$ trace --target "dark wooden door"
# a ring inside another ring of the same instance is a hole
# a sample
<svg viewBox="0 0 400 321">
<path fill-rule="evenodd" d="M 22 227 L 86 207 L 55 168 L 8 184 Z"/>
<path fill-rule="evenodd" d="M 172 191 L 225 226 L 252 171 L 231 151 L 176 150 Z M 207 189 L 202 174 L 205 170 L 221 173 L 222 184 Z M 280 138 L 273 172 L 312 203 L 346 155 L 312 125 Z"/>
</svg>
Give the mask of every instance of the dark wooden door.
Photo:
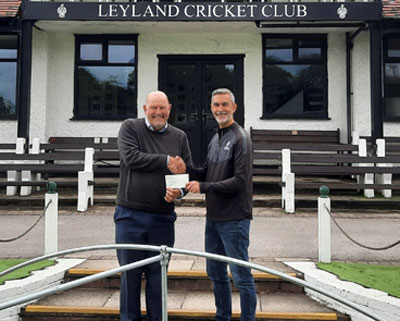
<svg viewBox="0 0 400 321">
<path fill-rule="evenodd" d="M 206 156 L 208 144 L 215 132 L 217 125 L 212 115 L 210 108 L 211 93 L 214 89 L 223 87 L 228 88 L 235 94 L 236 100 L 238 106 L 235 116 L 235 120 L 243 126 L 244 120 L 243 91 L 243 56 L 235 55 L 224 55 L 200 56 L 184 55 L 164 56 L 159 55 L 159 89 L 165 91 L 172 105 L 172 109 L 169 122 L 175 126 L 185 131 L 188 137 L 192 153 L 193 160 L 196 165 L 203 165 Z"/>
</svg>

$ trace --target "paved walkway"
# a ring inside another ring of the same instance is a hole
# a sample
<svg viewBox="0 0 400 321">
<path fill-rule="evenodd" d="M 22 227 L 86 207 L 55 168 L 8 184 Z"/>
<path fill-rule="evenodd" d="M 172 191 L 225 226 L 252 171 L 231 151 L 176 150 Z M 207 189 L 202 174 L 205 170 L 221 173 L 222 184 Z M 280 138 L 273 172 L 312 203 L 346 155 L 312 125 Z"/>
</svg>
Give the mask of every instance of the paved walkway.
<svg viewBox="0 0 400 321">
<path fill-rule="evenodd" d="M 317 213 L 313 211 L 309 212 L 298 212 L 294 215 L 286 214 L 280 209 L 266 208 L 255 208 L 251 229 L 251 243 L 249 251 L 252 260 L 278 261 L 291 260 L 317 260 Z M 79 213 L 74 209 L 66 209 L 59 211 L 59 250 L 84 246 L 114 243 L 114 236 L 113 207 L 100 207 L 96 206 L 84 213 Z M 376 247 L 388 245 L 400 239 L 400 212 L 389 211 L 338 212 L 334 212 L 339 223 L 354 239 L 366 245 Z M 400 260 L 400 246 L 384 251 L 373 251 L 362 248 L 352 243 L 332 223 L 332 260 L 345 261 L 378 262 L 388 264 L 397 264 Z M 178 218 L 176 224 L 176 240 L 175 247 L 202 251 L 204 242 L 205 209 L 197 207 L 177 207 Z M 43 255 L 43 220 L 30 233 L 17 241 L 10 243 L 0 243 L 0 258 L 29 258 Z M 36 221 L 42 211 L 36 210 L 5 208 L 0 209 L 0 239 L 11 238 L 21 233 Z M 77 254 L 73 257 L 105 259 L 115 259 L 115 251 L 98 251 L 98 252 Z"/>
</svg>

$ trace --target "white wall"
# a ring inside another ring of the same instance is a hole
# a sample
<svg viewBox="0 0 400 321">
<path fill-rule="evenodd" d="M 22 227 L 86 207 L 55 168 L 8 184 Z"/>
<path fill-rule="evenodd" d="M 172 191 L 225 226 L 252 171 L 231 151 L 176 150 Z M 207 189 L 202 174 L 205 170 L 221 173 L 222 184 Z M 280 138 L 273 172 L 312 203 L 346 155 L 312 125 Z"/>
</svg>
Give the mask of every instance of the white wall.
<svg viewBox="0 0 400 321">
<path fill-rule="evenodd" d="M 52 136 L 116 136 L 121 122 L 117 121 L 71 121 L 73 114 L 74 40 L 73 34 L 47 32 L 44 36 L 38 36 L 36 30 L 35 34 L 33 82 L 31 114 L 32 118 L 31 137 L 38 137 L 42 139 Z M 142 105 L 148 92 L 158 88 L 158 54 L 245 54 L 244 70 L 245 86 L 245 111 L 246 127 L 251 126 L 250 121 L 254 114 L 261 115 L 262 100 L 261 41 L 260 35 L 238 34 L 181 34 L 171 33 L 165 34 L 143 33 L 139 35 L 138 44 L 138 117 L 143 117 Z"/>
<path fill-rule="evenodd" d="M 48 37 L 48 33 L 37 29 L 33 29 L 33 38 L 32 70 L 31 99 L 30 136 L 31 138 L 36 137 L 40 138 L 41 142 L 45 142 L 45 137 L 47 129 L 47 122 L 48 112 L 47 105 L 48 83 Z"/>
<path fill-rule="evenodd" d="M 261 120 L 262 110 L 262 37 L 260 31 L 253 32 L 187 33 L 174 31 L 161 33 L 152 32 L 150 28 L 139 33 L 138 42 L 138 118 L 143 116 L 142 106 L 148 92 L 158 87 L 158 54 L 244 54 L 244 87 L 245 127 L 280 129 L 316 129 L 335 130 L 340 127 L 342 142 L 347 137 L 346 128 L 346 63 L 345 34 L 341 32 L 332 32 L 328 34 L 328 108 L 329 120 Z M 39 137 L 44 141 L 50 136 L 116 136 L 121 122 L 117 121 L 72 121 L 74 97 L 74 36 L 72 32 L 34 30 L 32 70 L 31 137 Z M 362 135 L 369 133 L 370 122 L 369 115 L 370 96 L 369 90 L 369 65 L 369 56 L 368 33 L 364 32 L 357 37 L 353 53 L 353 106 L 356 122 L 353 129 L 359 130 Z M 1 121 L 0 126 L 7 123 L 8 133 L 16 133 L 16 123 Z M 9 141 L 8 135 L 0 131 L 0 141 Z M 128 31 L 135 33 L 134 29 Z"/>
<path fill-rule="evenodd" d="M 14 143 L 16 142 L 17 134 L 17 121 L 5 120 L 0 120 L 0 143 Z"/>
<path fill-rule="evenodd" d="M 371 133 L 371 110 L 370 75 L 370 57 L 369 34 L 368 30 L 359 34 L 354 40 L 354 46 L 352 52 L 352 90 L 353 94 L 352 99 L 353 125 L 353 130 L 357 131 L 362 136 L 369 136 Z"/>
</svg>

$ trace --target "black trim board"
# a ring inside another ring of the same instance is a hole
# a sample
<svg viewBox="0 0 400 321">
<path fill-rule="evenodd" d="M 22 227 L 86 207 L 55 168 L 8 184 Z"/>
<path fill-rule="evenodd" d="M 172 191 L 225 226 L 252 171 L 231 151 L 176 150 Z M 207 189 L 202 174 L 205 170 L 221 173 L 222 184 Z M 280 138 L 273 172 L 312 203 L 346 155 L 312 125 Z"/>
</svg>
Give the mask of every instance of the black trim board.
<svg viewBox="0 0 400 321">
<path fill-rule="evenodd" d="M 22 18 L 26 20 L 50 20 L 63 21 L 67 20 L 100 21 L 266 21 L 339 21 L 343 22 L 354 21 L 376 21 L 381 19 L 381 2 L 336 2 L 328 3 L 324 2 L 308 3 L 284 3 L 224 2 L 218 3 L 212 2 L 166 3 L 141 2 L 105 3 L 81 2 L 77 3 L 71 2 L 46 2 L 24 1 L 22 12 Z"/>
</svg>

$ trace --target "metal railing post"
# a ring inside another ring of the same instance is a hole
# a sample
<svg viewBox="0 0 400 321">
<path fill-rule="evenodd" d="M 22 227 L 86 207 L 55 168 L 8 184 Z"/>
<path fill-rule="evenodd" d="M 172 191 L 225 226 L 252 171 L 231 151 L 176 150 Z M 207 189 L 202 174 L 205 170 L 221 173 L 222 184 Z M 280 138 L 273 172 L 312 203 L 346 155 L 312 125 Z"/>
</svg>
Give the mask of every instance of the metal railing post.
<svg viewBox="0 0 400 321">
<path fill-rule="evenodd" d="M 48 182 L 48 191 L 45 195 L 45 207 L 51 200 L 51 203 L 47 209 L 45 216 L 45 225 L 44 232 L 45 230 L 44 239 L 44 250 L 45 254 L 53 253 L 58 251 L 58 194 L 56 191 L 57 186 L 55 182 Z"/>
<path fill-rule="evenodd" d="M 168 308 L 167 304 L 168 294 L 167 273 L 167 269 L 169 260 L 169 255 L 167 251 L 167 246 L 163 245 L 160 249 L 162 257 L 163 257 L 161 261 L 160 259 L 162 278 L 162 285 L 161 283 L 162 289 L 162 320 L 164 321 L 168 321 Z"/>
<path fill-rule="evenodd" d="M 329 263 L 331 262 L 331 232 L 330 217 L 328 211 L 330 211 L 331 205 L 331 201 L 328 196 L 329 192 L 329 188 L 326 186 L 320 186 L 320 193 L 321 195 L 318 199 L 318 262 Z"/>
</svg>

